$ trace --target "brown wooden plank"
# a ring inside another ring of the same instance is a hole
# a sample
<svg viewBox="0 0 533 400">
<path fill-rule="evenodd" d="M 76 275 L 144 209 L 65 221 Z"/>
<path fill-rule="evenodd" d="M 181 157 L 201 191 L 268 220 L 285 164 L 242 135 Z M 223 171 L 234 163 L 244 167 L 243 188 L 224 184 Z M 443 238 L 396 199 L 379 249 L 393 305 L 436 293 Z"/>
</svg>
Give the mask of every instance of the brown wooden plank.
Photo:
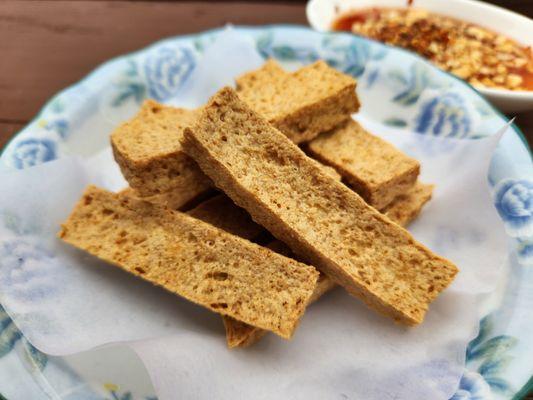
<svg viewBox="0 0 533 400">
<path fill-rule="evenodd" d="M 23 122 L 4 122 L 0 121 L 0 151 L 9 140 L 10 138 L 24 127 L 25 123 Z"/>
<path fill-rule="evenodd" d="M 291 2 L 177 2 L 79 1 L 21 1 L 1 0 L 0 5 L 0 95 L 0 121 L 26 121 L 32 118 L 49 98 L 63 88 L 77 81 L 101 63 L 112 57 L 138 49 L 164 37 L 195 32 L 223 25 L 228 22 L 253 25 L 275 23 L 294 23 L 305 24 L 305 1 Z M 517 123 L 522 127 L 531 144 L 533 139 L 533 112 L 520 114 Z M 499 0 L 499 4 L 533 15 L 533 2 L 521 2 L 517 0 Z"/>
<path fill-rule="evenodd" d="M 56 1 L 4 1 L 0 1 L 0 85 L 0 119 L 28 120 L 36 113 L 47 99 L 59 90 L 75 82 L 101 63 L 112 57 L 141 48 L 159 39 L 174 35 L 196 32 L 215 27 L 219 27 L 229 22 L 237 24 L 306 23 L 303 3 L 284 4 L 280 3 L 273 4 L 241 2 L 228 3 L 198 2 L 175 3 L 169 2 L 148 2 L 78 1 L 74 2 Z"/>
<path fill-rule="evenodd" d="M 527 1 L 521 0 L 484 0 L 495 5 L 502 7 L 507 8 L 530 18 L 533 16 L 533 2 L 526 0 Z"/>
<path fill-rule="evenodd" d="M 524 112 L 516 115 L 516 119 L 515 122 L 520 128 L 524 134 L 529 144 L 530 148 L 533 148 L 533 111 L 529 112 Z M 510 117 L 514 117 L 511 114 Z"/>
</svg>

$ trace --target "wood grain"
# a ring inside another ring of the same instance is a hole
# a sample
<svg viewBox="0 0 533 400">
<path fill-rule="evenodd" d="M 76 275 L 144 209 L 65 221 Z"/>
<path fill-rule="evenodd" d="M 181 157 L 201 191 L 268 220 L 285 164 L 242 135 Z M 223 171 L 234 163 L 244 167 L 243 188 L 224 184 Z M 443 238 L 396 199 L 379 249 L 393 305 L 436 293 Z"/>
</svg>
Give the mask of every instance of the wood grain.
<svg viewBox="0 0 533 400">
<path fill-rule="evenodd" d="M 13 127 L 30 120 L 51 96 L 80 79 L 103 62 L 113 57 L 139 49 L 164 37 L 197 32 L 223 25 L 227 23 L 254 25 L 281 23 L 306 24 L 304 1 L 286 2 L 143 2 L 117 1 L 22 1 L 2 0 L 0 4 L 0 104 L 0 146 L 14 133 Z M 533 143 L 533 111 L 520 115 L 516 122 L 523 127 L 529 142 Z M 533 2 L 523 2 L 516 0 L 499 1 L 529 15 L 533 15 Z"/>
<path fill-rule="evenodd" d="M 209 3 L 205 2 L 183 3 L 88 1 L 65 2 L 61 1 L 0 1 L 0 8 L 0 84 L 0 119 L 28 120 L 36 113 L 47 99 L 59 90 L 77 81 L 97 66 L 112 57 L 136 50 L 164 37 L 195 32 L 222 26 L 228 22 L 253 25 L 275 23 L 306 23 L 302 4 L 273 4 L 240 2 L 230 3 Z"/>
<path fill-rule="evenodd" d="M 287 23 L 306 24 L 304 2 L 178 2 L 78 1 L 4 1 L 0 5 L 0 111 L 0 147 L 14 132 L 13 127 L 30 120 L 38 111 L 46 100 L 63 88 L 79 80 L 98 65 L 112 57 L 138 49 L 164 37 L 201 31 L 228 23 L 256 25 L 274 23 Z M 531 144 L 532 140 L 533 112 L 520 115 L 517 121 L 523 127 Z M 505 0 L 519 11 L 533 13 L 533 4 L 514 0 Z"/>
<path fill-rule="evenodd" d="M 12 136 L 23 128 L 26 122 L 4 122 L 0 121 L 0 151 L 7 143 Z"/>
</svg>

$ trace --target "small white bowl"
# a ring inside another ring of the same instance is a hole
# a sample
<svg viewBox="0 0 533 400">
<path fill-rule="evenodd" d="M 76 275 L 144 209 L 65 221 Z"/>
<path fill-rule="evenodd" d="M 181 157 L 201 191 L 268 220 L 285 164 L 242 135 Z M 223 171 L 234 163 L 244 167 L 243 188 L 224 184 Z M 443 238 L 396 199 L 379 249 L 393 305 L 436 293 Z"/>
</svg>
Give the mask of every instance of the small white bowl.
<svg viewBox="0 0 533 400">
<path fill-rule="evenodd" d="M 533 20 L 500 7 L 474 0 L 414 0 L 413 7 L 422 9 L 473 23 L 502 34 L 515 40 L 520 44 L 533 46 Z M 408 0 L 310 0 L 307 5 L 306 12 L 308 21 L 313 28 L 319 31 L 329 31 L 337 17 L 353 10 L 375 7 L 384 7 L 405 8 Z M 533 91 L 511 91 L 511 90 L 476 87 L 478 91 L 488 98 L 493 104 L 505 112 L 516 112 L 533 110 Z"/>
</svg>

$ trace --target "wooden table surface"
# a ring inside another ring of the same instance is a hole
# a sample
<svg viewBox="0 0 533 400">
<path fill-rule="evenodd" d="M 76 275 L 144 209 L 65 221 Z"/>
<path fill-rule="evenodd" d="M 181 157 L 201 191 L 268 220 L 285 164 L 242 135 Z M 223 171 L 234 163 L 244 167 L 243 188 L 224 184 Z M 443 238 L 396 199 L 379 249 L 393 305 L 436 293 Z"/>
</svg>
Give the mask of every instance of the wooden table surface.
<svg viewBox="0 0 533 400">
<path fill-rule="evenodd" d="M 306 24 L 304 1 L 266 2 L 166 2 L 96 1 L 20 1 L 0 0 L 0 148 L 38 112 L 47 99 L 62 89 L 76 82 L 101 63 L 112 57 L 138 49 L 164 37 L 201 31 L 228 23 L 256 25 L 275 23 Z M 501 0 L 499 3 L 529 16 L 533 15 L 533 1 L 511 0 Z M 517 123 L 527 135 L 529 142 L 533 143 L 533 111 L 517 115 Z"/>
<path fill-rule="evenodd" d="M 38 112 L 46 100 L 62 89 L 76 82 L 101 63 L 112 57 L 139 49 L 163 37 L 196 32 L 223 25 L 227 23 L 255 25 L 277 23 L 306 24 L 304 1 L 266 2 L 170 2 L 110 1 L 20 1 L 0 0 L 0 148 Z M 528 16 L 533 16 L 533 0 L 492 0 Z M 517 122 L 528 138 L 529 142 L 533 144 L 533 111 L 517 115 Z"/>
</svg>

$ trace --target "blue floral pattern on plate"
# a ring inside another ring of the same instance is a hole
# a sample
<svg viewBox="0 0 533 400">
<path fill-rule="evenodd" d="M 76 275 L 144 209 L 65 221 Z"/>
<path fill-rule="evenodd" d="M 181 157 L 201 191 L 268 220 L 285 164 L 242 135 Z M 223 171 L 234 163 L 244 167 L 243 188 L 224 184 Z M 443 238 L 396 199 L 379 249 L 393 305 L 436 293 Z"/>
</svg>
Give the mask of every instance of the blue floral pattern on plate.
<svg viewBox="0 0 533 400">
<path fill-rule="evenodd" d="M 376 48 L 368 42 L 359 40 L 355 38 L 350 41 L 338 40 L 338 36 L 326 36 L 322 42 L 322 46 L 325 50 L 324 58 L 329 65 L 333 67 L 357 78 L 363 75 L 367 66 L 370 61 L 377 61 L 383 59 L 386 54 L 386 50 L 381 48 Z M 377 77 L 378 70 L 374 70 L 372 77 L 368 82 L 370 86 Z"/>
<path fill-rule="evenodd" d="M 495 205 L 501 217 L 507 225 L 507 229 L 510 235 L 516 237 L 529 237 L 533 236 L 533 180 L 521 179 L 507 179 L 500 182 L 494 189 Z"/>
<path fill-rule="evenodd" d="M 179 90 L 194 68 L 195 64 L 195 58 L 193 53 L 190 49 L 185 47 L 180 48 L 160 47 L 144 61 L 144 68 L 148 89 L 148 95 L 158 101 L 163 101 L 174 95 Z"/>
<path fill-rule="evenodd" d="M 38 350 L 26 340 L 0 304 L 0 360 L 12 351 L 17 343 L 21 342 L 31 366 L 41 371 L 46 367 L 48 360 L 48 356 Z"/>
<path fill-rule="evenodd" d="M 319 59 L 318 53 L 313 49 L 309 47 L 295 46 L 290 46 L 285 44 L 275 45 L 274 42 L 274 36 L 272 32 L 268 32 L 256 39 L 256 43 L 257 49 L 264 59 L 273 58 L 286 61 L 298 61 L 303 63 L 307 63 L 315 61 Z"/>
<path fill-rule="evenodd" d="M 397 90 L 392 98 L 392 102 L 406 106 L 408 106 L 417 102 L 423 92 L 429 88 L 438 88 L 441 82 L 430 79 L 430 70 L 427 65 L 420 63 L 413 63 L 407 71 L 400 69 L 394 69 L 387 74 L 387 78 L 397 86 Z"/>
<path fill-rule="evenodd" d="M 22 338 L 22 334 L 17 328 L 11 319 L 0 304 L 0 359 L 11 351 L 17 342 Z"/>
<path fill-rule="evenodd" d="M 491 397 L 491 393 L 490 387 L 481 375 L 475 372 L 466 371 L 461 379 L 459 387 L 457 391 L 454 395 L 450 400 L 483 400 Z"/>
<path fill-rule="evenodd" d="M 146 85 L 140 75 L 138 66 L 135 60 L 129 59 L 123 74 L 117 84 L 118 92 L 112 102 L 112 107 L 119 107 L 132 98 L 136 101 L 137 104 L 141 104 L 142 100 L 146 97 Z"/>
<path fill-rule="evenodd" d="M 56 150 L 56 143 L 48 139 L 28 138 L 17 143 L 12 155 L 14 164 L 16 168 L 21 169 L 29 167 L 53 160 L 57 157 Z"/>
<path fill-rule="evenodd" d="M 518 238 L 517 245 L 517 256 L 518 260 L 522 265 L 527 266 L 533 266 L 533 238 Z"/>
<path fill-rule="evenodd" d="M 465 383 L 461 382 L 461 387 L 470 385 L 472 388 L 471 392 L 477 391 L 488 386 L 490 392 L 495 392 L 504 395 L 509 395 L 513 393 L 510 383 L 501 376 L 513 358 L 507 354 L 517 345 L 517 338 L 507 335 L 493 335 L 494 323 L 491 314 L 481 320 L 479 333 L 477 337 L 471 341 L 467 349 L 466 358 L 467 367 L 471 367 L 475 364 L 479 365 L 476 372 L 466 370 L 464 379 Z"/>
<path fill-rule="evenodd" d="M 437 95 L 421 104 L 421 108 L 416 121 L 415 131 L 421 133 L 429 133 L 435 136 L 460 137 L 465 137 L 471 130 L 471 119 L 466 110 L 465 99 L 456 93 L 446 93 L 443 95 Z"/>
<path fill-rule="evenodd" d="M 333 66 L 358 78 L 358 93 L 364 104 L 363 111 L 369 119 L 397 129 L 405 128 L 424 134 L 472 139 L 493 134 L 506 120 L 465 83 L 431 66 L 423 60 L 407 52 L 348 34 L 317 33 L 305 28 L 282 26 L 268 28 L 236 28 L 254 38 L 258 50 L 265 58 L 272 57 L 291 67 L 323 59 Z M 188 79 L 205 47 L 215 39 L 218 30 L 201 34 L 167 39 L 139 52 L 115 59 L 98 69 L 81 82 L 56 96 L 44 108 L 39 117 L 15 137 L 2 154 L 1 161 L 8 168 L 27 168 L 62 156 L 71 136 L 88 134 L 104 126 L 97 124 L 101 108 L 109 107 L 112 113 L 137 106 L 147 97 L 162 101 L 174 95 Z M 517 346 L 525 346 L 529 338 L 523 338 L 523 332 L 509 329 L 508 319 L 494 319 L 495 312 L 506 314 L 503 302 L 487 317 L 480 322 L 480 334 L 471 343 L 466 353 L 467 364 L 465 372 L 453 400 L 483 400 L 508 398 L 519 391 L 524 382 L 513 381 L 512 367 L 533 358 L 533 348 L 521 347 L 521 352 L 510 356 Z M 533 264 L 532 206 L 533 180 L 524 178 L 532 174 L 531 158 L 520 137 L 520 133 L 514 126 L 511 140 L 506 145 L 513 156 L 499 158 L 499 174 L 488 179 L 494 186 L 495 204 L 510 233 L 516 240 L 516 256 L 523 265 Z M 47 370 L 47 357 L 30 346 L 0 306 L 0 363 L 4 362 L 17 344 L 26 342 L 29 354 L 41 370 Z M 105 386 L 104 399 L 127 400 L 141 397 L 129 390 L 124 391 L 112 386 Z M 11 254 L 10 262 L 19 262 L 15 253 L 27 257 L 48 256 L 31 252 L 21 243 L 12 243 L 13 249 L 2 249 Z M 92 123 L 89 133 L 79 129 L 86 122 Z M 84 150 L 73 146 L 68 152 L 76 153 Z M 102 104 L 102 92 L 108 95 L 106 104 Z M 81 106 L 73 100 L 84 98 Z"/>
</svg>

